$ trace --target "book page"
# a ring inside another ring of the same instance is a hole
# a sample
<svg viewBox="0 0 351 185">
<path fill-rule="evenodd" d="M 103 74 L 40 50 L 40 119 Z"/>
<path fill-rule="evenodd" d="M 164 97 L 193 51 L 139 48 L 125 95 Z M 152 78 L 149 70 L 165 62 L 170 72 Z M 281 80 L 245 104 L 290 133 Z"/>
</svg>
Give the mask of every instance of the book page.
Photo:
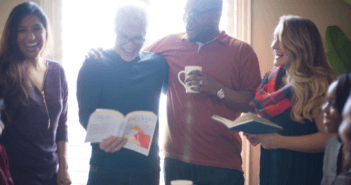
<svg viewBox="0 0 351 185">
<path fill-rule="evenodd" d="M 234 125 L 232 126 L 242 125 L 240 124 L 245 124 L 252 121 L 260 122 L 260 123 L 268 125 L 279 128 L 283 128 L 281 126 L 277 125 L 274 123 L 256 114 L 254 114 L 250 112 L 246 113 L 240 117 L 238 118 L 234 121 Z"/>
<path fill-rule="evenodd" d="M 241 124 L 244 124 L 248 122 L 253 120 L 253 118 L 248 114 L 242 114 L 241 116 L 235 119 L 232 125 L 233 126 Z"/>
<path fill-rule="evenodd" d="M 138 152 L 144 155 L 148 156 L 150 150 L 151 144 L 154 134 L 157 121 L 157 116 L 155 113 L 147 111 L 136 111 L 127 115 L 126 120 L 127 118 L 127 123 L 125 128 L 124 137 L 128 140 L 124 147 L 125 148 Z"/>
<path fill-rule="evenodd" d="M 221 123 L 229 128 L 229 129 L 239 131 L 243 131 L 244 133 L 253 134 L 258 134 L 273 133 L 281 131 L 283 128 L 280 126 L 276 124 L 258 116 L 252 115 L 250 115 L 250 113 L 243 115 L 235 120 L 234 122 L 218 115 L 213 115 L 212 118 L 213 119 L 220 123 Z"/>
<path fill-rule="evenodd" d="M 211 118 L 219 122 L 220 123 L 221 123 L 229 128 L 232 127 L 233 123 L 234 122 L 230 120 L 225 118 L 218 115 L 213 115 Z"/>
<path fill-rule="evenodd" d="M 120 112 L 112 110 L 102 109 L 98 109 L 93 113 L 92 113 L 89 119 L 88 123 L 87 132 L 85 140 L 85 142 L 98 143 L 103 141 L 110 137 L 110 136 L 123 137 L 124 130 L 126 125 L 126 122 L 123 117 L 124 117 Z"/>
</svg>

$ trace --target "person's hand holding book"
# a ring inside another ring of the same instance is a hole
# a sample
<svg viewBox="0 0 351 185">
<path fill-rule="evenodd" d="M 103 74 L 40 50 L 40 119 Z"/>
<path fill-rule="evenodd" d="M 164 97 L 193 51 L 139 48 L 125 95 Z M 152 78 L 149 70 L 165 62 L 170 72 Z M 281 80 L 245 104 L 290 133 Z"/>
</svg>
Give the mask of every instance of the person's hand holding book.
<svg viewBox="0 0 351 185">
<path fill-rule="evenodd" d="M 120 137 L 112 136 L 107 139 L 99 144 L 101 150 L 103 150 L 108 153 L 112 153 L 119 150 L 126 144 L 127 140 L 126 138 Z"/>
<path fill-rule="evenodd" d="M 268 134 L 244 134 L 248 139 L 252 145 L 256 146 L 259 143 L 261 143 L 261 146 L 266 149 L 275 149 L 282 148 L 281 145 L 280 140 L 281 142 L 281 135 L 280 135 L 276 133 L 270 133 Z"/>
<path fill-rule="evenodd" d="M 252 145 L 255 146 L 259 144 L 260 143 L 256 137 L 255 138 L 256 134 L 249 134 L 243 133 L 243 134 Z"/>
</svg>

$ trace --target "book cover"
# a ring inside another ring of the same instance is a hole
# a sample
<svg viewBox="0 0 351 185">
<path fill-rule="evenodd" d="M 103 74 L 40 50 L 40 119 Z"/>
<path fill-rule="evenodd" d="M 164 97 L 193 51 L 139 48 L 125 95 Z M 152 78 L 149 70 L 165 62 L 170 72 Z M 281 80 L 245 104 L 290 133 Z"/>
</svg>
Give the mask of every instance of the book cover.
<svg viewBox="0 0 351 185">
<path fill-rule="evenodd" d="M 284 129 L 280 126 L 268 120 L 258 116 L 252 113 L 246 113 L 233 121 L 225 118 L 218 115 L 213 115 L 212 118 L 213 119 L 220 123 L 221 123 L 230 129 L 238 131 L 241 131 L 248 134 L 262 134 L 279 132 L 280 131 Z"/>
</svg>

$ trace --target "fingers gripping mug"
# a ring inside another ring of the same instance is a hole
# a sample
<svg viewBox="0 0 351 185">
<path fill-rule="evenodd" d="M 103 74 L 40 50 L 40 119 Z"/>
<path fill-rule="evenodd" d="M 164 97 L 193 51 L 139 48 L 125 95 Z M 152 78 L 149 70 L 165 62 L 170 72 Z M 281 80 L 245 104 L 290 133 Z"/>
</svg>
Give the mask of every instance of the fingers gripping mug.
<svg viewBox="0 0 351 185">
<path fill-rule="evenodd" d="M 197 85 L 188 85 L 184 83 L 180 76 L 181 76 L 182 73 L 186 74 L 185 75 L 185 79 L 186 79 L 191 76 L 187 74 L 191 72 L 192 71 L 197 70 L 202 71 L 202 67 L 200 66 L 187 66 L 186 65 L 185 70 L 180 71 L 178 74 L 178 79 L 181 84 L 185 87 L 186 91 L 186 93 L 199 93 L 199 91 L 192 90 L 191 87 L 197 87 Z"/>
</svg>

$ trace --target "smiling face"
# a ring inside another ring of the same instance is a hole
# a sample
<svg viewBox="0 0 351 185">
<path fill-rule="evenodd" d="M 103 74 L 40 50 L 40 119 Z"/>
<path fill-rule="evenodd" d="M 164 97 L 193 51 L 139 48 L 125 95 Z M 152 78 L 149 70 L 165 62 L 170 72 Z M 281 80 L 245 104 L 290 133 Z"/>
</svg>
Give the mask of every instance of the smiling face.
<svg viewBox="0 0 351 185">
<path fill-rule="evenodd" d="M 19 49 L 22 53 L 25 56 L 26 60 L 35 60 L 39 58 L 41 53 L 42 52 L 46 42 L 46 30 L 45 28 L 38 17 L 33 14 L 29 14 L 25 16 L 24 16 L 21 22 L 17 31 L 17 44 Z"/>
<path fill-rule="evenodd" d="M 323 105 L 322 107 L 323 113 L 323 124 L 325 125 L 325 129 L 330 133 L 336 133 L 338 132 L 338 128 L 342 120 L 342 118 L 341 114 L 338 110 L 336 106 L 336 91 L 338 83 L 337 81 L 333 81 L 335 82 L 331 83 L 328 89 L 327 93 L 327 97 L 326 101 Z"/>
<path fill-rule="evenodd" d="M 119 54 L 121 58 L 125 61 L 130 61 L 134 60 L 138 55 L 139 57 L 139 53 L 144 43 L 145 39 L 146 31 L 144 27 L 139 24 L 130 24 L 126 22 L 119 25 L 119 26 L 116 30 L 117 35 L 115 43 L 115 52 Z"/>
<path fill-rule="evenodd" d="M 271 47 L 273 51 L 274 57 L 274 66 L 281 66 L 287 69 L 289 69 L 290 65 L 290 59 L 287 53 L 286 53 L 281 40 L 281 33 L 283 29 L 282 26 L 282 24 L 278 24 L 274 32 L 274 37 Z"/>
<path fill-rule="evenodd" d="M 219 23 L 221 15 L 221 11 L 216 1 L 215 4 L 211 3 L 211 0 L 201 0 L 203 1 L 195 0 L 187 0 L 185 8 L 184 20 L 186 25 L 186 29 L 187 39 L 192 42 L 198 42 L 205 43 L 209 41 L 215 37 L 219 32 Z"/>
</svg>

